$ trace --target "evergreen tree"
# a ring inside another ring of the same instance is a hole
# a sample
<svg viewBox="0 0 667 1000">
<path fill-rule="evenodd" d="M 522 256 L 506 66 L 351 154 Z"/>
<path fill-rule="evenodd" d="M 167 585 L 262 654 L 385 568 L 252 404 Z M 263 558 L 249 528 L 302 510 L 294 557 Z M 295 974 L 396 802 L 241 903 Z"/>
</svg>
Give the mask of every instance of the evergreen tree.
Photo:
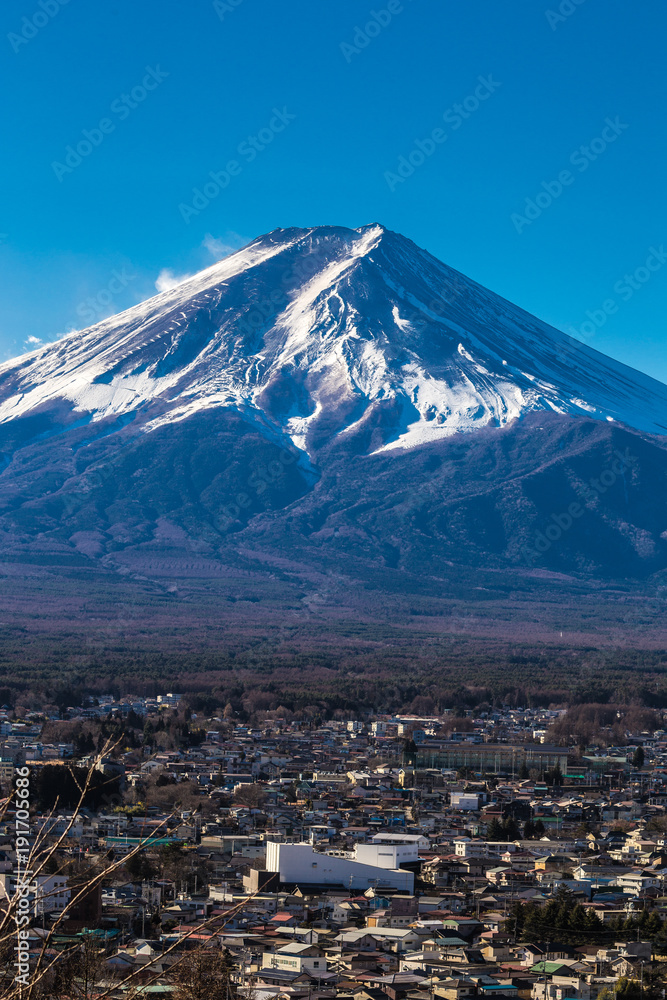
<svg viewBox="0 0 667 1000">
<path fill-rule="evenodd" d="M 543 913 L 542 909 L 534 904 L 528 904 L 525 911 L 522 934 L 521 935 L 522 940 L 533 943 L 542 940 L 544 923 L 543 922 Z"/>
<path fill-rule="evenodd" d="M 519 901 L 512 905 L 510 912 L 510 918 L 508 924 L 508 930 L 512 933 L 517 941 L 521 940 L 523 933 L 526 916 L 527 906 L 523 902 Z"/>
<path fill-rule="evenodd" d="M 557 763 L 555 767 L 545 773 L 545 780 L 547 784 L 560 787 L 563 783 L 563 775 L 559 764 Z"/>
<path fill-rule="evenodd" d="M 642 1000 L 642 992 L 640 982 L 634 979 L 627 977 L 620 977 L 614 989 L 615 1000 Z"/>
<path fill-rule="evenodd" d="M 648 965 L 644 967 L 643 974 L 643 994 L 644 1000 L 660 1000 L 664 997 L 665 991 L 665 979 L 666 971 L 664 967 L 664 963 L 656 963 L 653 965 Z"/>
<path fill-rule="evenodd" d="M 587 934 L 588 930 L 586 918 L 586 912 L 584 908 L 581 904 L 576 904 L 571 910 L 566 925 L 569 931 L 573 932 L 573 943 L 581 943 L 587 941 Z"/>
<path fill-rule="evenodd" d="M 599 916 L 594 910 L 589 908 L 585 911 L 586 917 L 586 930 L 587 936 L 586 940 L 591 941 L 598 939 L 603 928 L 603 924 Z"/>
<path fill-rule="evenodd" d="M 487 840 L 496 842 L 503 840 L 503 828 L 499 820 L 494 817 L 488 825 L 486 834 Z"/>
<path fill-rule="evenodd" d="M 501 839 L 509 841 L 518 839 L 520 836 L 520 832 L 519 827 L 516 821 L 513 817 L 507 817 L 503 822 L 501 827 L 502 831 L 502 835 Z"/>
<path fill-rule="evenodd" d="M 158 872 L 157 866 L 152 863 L 145 853 L 141 852 L 128 859 L 125 865 L 128 875 L 133 882 L 140 882 L 157 877 Z"/>
</svg>

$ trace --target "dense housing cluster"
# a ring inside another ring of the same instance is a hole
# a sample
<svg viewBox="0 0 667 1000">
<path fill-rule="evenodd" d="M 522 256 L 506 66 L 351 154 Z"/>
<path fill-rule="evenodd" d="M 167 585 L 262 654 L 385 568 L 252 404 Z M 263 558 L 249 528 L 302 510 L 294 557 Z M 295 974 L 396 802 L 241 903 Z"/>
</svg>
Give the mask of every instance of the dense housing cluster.
<svg viewBox="0 0 667 1000">
<path fill-rule="evenodd" d="M 83 966 L 94 968 L 98 995 L 132 996 L 128 982 L 185 999 L 194 977 L 224 984 L 224 995 L 260 999 L 342 996 L 351 1000 L 449 1000 L 485 996 L 548 1000 L 594 1000 L 600 994 L 664 996 L 665 908 L 667 735 L 655 713 L 648 729 L 631 732 L 621 714 L 500 707 L 428 717 L 390 715 L 326 720 L 270 717 L 242 725 L 230 705 L 207 718 L 192 712 L 176 693 L 150 699 L 102 697 L 59 713 L 0 719 L 2 750 L 0 777 L 6 795 L 0 843 L 0 884 L 7 907 L 16 890 L 14 770 L 29 767 L 32 843 L 44 861 L 29 885 L 31 963 L 45 944 L 62 996 L 78 995 Z M 5 975 L 10 975 L 10 953 L 3 953 Z"/>
</svg>

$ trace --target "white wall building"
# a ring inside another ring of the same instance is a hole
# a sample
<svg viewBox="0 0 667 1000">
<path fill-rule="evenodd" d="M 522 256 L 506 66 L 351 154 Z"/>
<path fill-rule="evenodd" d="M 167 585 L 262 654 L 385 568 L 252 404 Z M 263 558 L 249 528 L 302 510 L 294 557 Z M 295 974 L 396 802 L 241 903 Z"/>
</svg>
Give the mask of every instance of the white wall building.
<svg viewBox="0 0 667 1000">
<path fill-rule="evenodd" d="M 354 860 L 367 865 L 372 865 L 387 869 L 397 869 L 403 864 L 417 863 L 419 859 L 417 844 L 392 844 L 379 842 L 381 843 L 361 844 L 355 845 Z"/>
<path fill-rule="evenodd" d="M 157 704 L 161 707 L 177 707 L 181 701 L 182 695 L 170 692 L 165 695 L 157 695 Z"/>
<path fill-rule="evenodd" d="M 346 856 L 339 856 L 316 852 L 309 844 L 286 844 L 268 842 L 266 854 L 266 871 L 278 872 L 281 883 L 304 886 L 309 884 L 328 885 L 340 885 L 350 889 L 364 890 L 373 887 L 395 888 L 412 894 L 414 887 L 414 874 L 408 871 L 386 868 L 361 862 Z"/>
<path fill-rule="evenodd" d="M 475 794 L 459 792 L 451 792 L 450 798 L 452 808 L 462 810 L 471 810 L 475 811 L 479 809 L 479 795 Z"/>
<path fill-rule="evenodd" d="M 485 842 L 477 840 L 472 840 L 467 837 L 460 837 L 454 839 L 455 856 L 460 857 L 467 857 L 484 856 L 486 852 L 486 846 Z"/>
<path fill-rule="evenodd" d="M 409 834 L 397 832 L 383 831 L 373 835 L 370 842 L 374 844 L 415 844 L 419 850 L 428 850 L 430 846 L 430 841 L 427 836 L 416 834 Z"/>
<path fill-rule="evenodd" d="M 327 971 L 327 963 L 320 948 L 304 943 L 294 942 L 283 947 L 274 953 L 264 952 L 262 960 L 262 967 L 266 969 L 286 970 L 298 973 L 306 972 L 317 975 Z"/>
<path fill-rule="evenodd" d="M 44 913 L 54 913 L 61 914 L 70 902 L 71 892 L 68 887 L 68 880 L 66 876 L 60 875 L 40 875 L 33 878 L 29 883 L 28 898 L 33 915 L 40 916 Z M 1 873 L 0 878 L 0 897 L 13 898 L 17 890 L 17 882 L 14 873 Z"/>
<path fill-rule="evenodd" d="M 34 894 L 34 912 L 36 916 L 46 913 L 62 913 L 68 905 L 71 895 L 67 877 L 60 875 L 39 875 L 34 878 L 31 884 L 31 890 Z"/>
</svg>

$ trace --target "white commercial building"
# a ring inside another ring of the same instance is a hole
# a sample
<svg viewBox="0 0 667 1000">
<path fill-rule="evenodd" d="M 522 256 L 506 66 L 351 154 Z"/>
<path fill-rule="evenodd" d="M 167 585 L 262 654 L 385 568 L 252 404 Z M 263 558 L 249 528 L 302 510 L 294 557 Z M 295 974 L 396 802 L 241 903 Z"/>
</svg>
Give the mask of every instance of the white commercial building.
<svg viewBox="0 0 667 1000">
<path fill-rule="evenodd" d="M 57 875 L 39 875 L 32 878 L 28 884 L 28 898 L 33 915 L 38 916 L 48 913 L 54 913 L 61 914 L 68 906 L 71 896 L 67 876 Z M 17 880 L 14 874 L 2 873 L 0 877 L 0 895 L 12 900 L 17 890 Z"/>
<path fill-rule="evenodd" d="M 479 795 L 475 794 L 459 792 L 452 792 L 450 796 L 452 809 L 467 810 L 477 811 L 479 808 Z"/>
<path fill-rule="evenodd" d="M 397 831 L 382 831 L 375 834 L 371 837 L 371 843 L 378 844 L 415 844 L 418 849 L 428 850 L 430 846 L 430 842 L 429 838 L 423 835 L 401 833 Z"/>
<path fill-rule="evenodd" d="M 321 949 L 315 946 L 304 943 L 295 942 L 287 945 L 272 953 L 263 952 L 262 968 L 267 969 L 275 969 L 295 972 L 300 974 L 304 972 L 317 975 L 327 972 L 327 962 Z"/>
<path fill-rule="evenodd" d="M 355 845 L 354 854 L 354 860 L 367 865 L 372 865 L 386 869 L 397 869 L 404 864 L 413 864 L 419 861 L 417 844 L 393 844 L 379 842 L 381 843 L 359 844 Z"/>
<path fill-rule="evenodd" d="M 342 886 L 351 889 L 364 890 L 370 888 L 392 888 L 412 894 L 414 887 L 414 876 L 412 872 L 354 860 L 356 856 L 328 854 L 316 852 L 309 844 L 286 844 L 268 842 L 266 854 L 266 871 L 277 872 L 281 883 L 303 886 L 309 884 Z M 357 845 L 375 848 L 379 860 L 379 845 Z"/>
<path fill-rule="evenodd" d="M 455 855 L 458 857 L 480 857 L 485 855 L 486 851 L 486 846 L 485 842 L 478 840 L 472 840 L 467 837 L 454 838 Z"/>
<path fill-rule="evenodd" d="M 68 887 L 68 880 L 66 876 L 56 875 L 37 875 L 31 883 L 31 890 L 34 894 L 34 911 L 36 916 L 46 913 L 62 913 L 69 904 L 71 893 Z"/>
</svg>

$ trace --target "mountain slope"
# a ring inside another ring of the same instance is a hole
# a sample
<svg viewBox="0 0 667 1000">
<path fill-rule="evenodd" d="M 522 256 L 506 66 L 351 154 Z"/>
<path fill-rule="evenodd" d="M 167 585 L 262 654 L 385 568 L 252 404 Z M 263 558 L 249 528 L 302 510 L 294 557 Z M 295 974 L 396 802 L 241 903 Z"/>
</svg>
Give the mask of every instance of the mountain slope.
<svg viewBox="0 0 667 1000">
<path fill-rule="evenodd" d="M 324 226 L 310 230 L 277 230 L 182 284 L 114 317 L 0 367 L 0 423 L 50 409 L 57 403 L 72 410 L 72 419 L 98 420 L 112 416 L 139 417 L 146 431 L 211 407 L 234 408 L 309 454 L 333 435 L 374 428 L 369 447 L 410 447 L 489 424 L 500 426 L 530 411 L 543 410 L 617 420 L 649 433 L 667 433 L 667 387 L 600 354 L 538 320 L 437 261 L 403 237 L 374 225 L 356 231 Z"/>
<path fill-rule="evenodd" d="M 494 587 L 530 587 L 546 571 L 589 582 L 626 580 L 659 589 L 667 561 L 667 517 L 662 500 L 667 483 L 667 387 L 569 338 L 439 262 L 405 238 L 375 225 L 353 230 L 333 227 L 277 230 L 173 289 L 117 316 L 0 366 L 0 562 L 98 570 L 176 586 L 174 579 L 242 573 L 270 582 L 284 577 L 309 606 L 314 592 L 325 607 L 369 588 L 398 594 L 463 592 L 482 602 Z"/>
</svg>

